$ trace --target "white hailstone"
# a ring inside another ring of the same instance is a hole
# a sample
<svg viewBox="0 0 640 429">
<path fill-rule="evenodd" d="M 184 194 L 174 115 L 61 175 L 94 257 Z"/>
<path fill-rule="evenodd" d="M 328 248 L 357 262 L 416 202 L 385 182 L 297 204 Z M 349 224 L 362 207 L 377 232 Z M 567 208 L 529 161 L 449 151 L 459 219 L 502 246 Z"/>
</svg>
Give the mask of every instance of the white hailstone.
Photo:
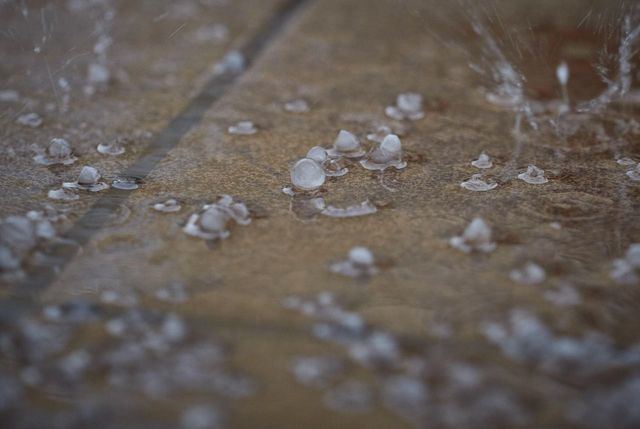
<svg viewBox="0 0 640 429">
<path fill-rule="evenodd" d="M 110 79 L 110 71 L 103 65 L 96 63 L 92 63 L 88 65 L 87 75 L 87 79 L 90 84 L 99 85 L 103 85 L 108 83 Z"/>
<path fill-rule="evenodd" d="M 548 182 L 548 180 L 545 176 L 545 171 L 533 165 L 529 165 L 526 172 L 519 174 L 518 178 L 530 184 L 543 184 Z"/>
<path fill-rule="evenodd" d="M 87 190 L 93 192 L 97 192 L 108 188 L 110 186 L 103 182 L 98 182 L 101 176 L 97 169 L 93 167 L 89 166 L 84 166 L 81 171 L 76 182 L 69 182 L 63 183 L 63 188 L 72 189 L 80 189 Z"/>
<path fill-rule="evenodd" d="M 310 107 L 307 101 L 303 99 L 298 99 L 289 101 L 284 104 L 284 109 L 289 112 L 294 113 L 305 113 L 310 111 Z"/>
<path fill-rule="evenodd" d="M 325 171 L 320 164 L 313 160 L 308 158 L 303 158 L 295 163 L 291 171 L 291 180 L 294 187 L 305 191 L 309 191 L 317 189 L 324 184 L 326 177 Z"/>
<path fill-rule="evenodd" d="M 101 143 L 97 146 L 97 151 L 102 154 L 116 156 L 125 153 L 125 149 L 124 144 L 126 140 L 121 138 L 117 138 L 109 142 L 105 142 Z"/>
<path fill-rule="evenodd" d="M 321 214 L 330 217 L 338 218 L 355 217 L 373 214 L 377 212 L 377 207 L 371 203 L 367 199 L 361 203 L 356 205 L 352 205 L 345 208 L 341 208 L 335 207 L 331 205 L 327 206 L 321 212 Z"/>
<path fill-rule="evenodd" d="M 518 269 L 515 269 L 510 272 L 510 277 L 514 282 L 531 285 L 538 284 L 544 281 L 546 277 L 545 270 L 540 266 L 532 262 L 527 262 L 524 266 Z"/>
<path fill-rule="evenodd" d="M 410 92 L 397 95 L 396 106 L 387 106 L 385 110 L 385 114 L 392 119 L 401 120 L 407 119 L 414 120 L 422 119 L 424 117 L 424 113 L 422 109 L 423 100 L 420 94 Z"/>
<path fill-rule="evenodd" d="M 628 157 L 621 157 L 623 158 L 619 158 L 616 160 L 617 164 L 625 166 L 629 166 L 637 164 L 636 163 L 634 160 Z"/>
<path fill-rule="evenodd" d="M 388 126 L 382 125 L 377 128 L 375 132 L 368 134 L 367 135 L 367 139 L 372 142 L 381 143 L 385 137 L 393 133 L 392 129 Z"/>
<path fill-rule="evenodd" d="M 230 233 L 226 228 L 230 220 L 234 220 L 238 224 L 243 225 L 247 225 L 251 223 L 250 213 L 246 206 L 242 203 L 238 203 L 234 202 L 233 198 L 227 195 L 222 195 L 216 203 L 205 205 L 200 212 L 192 214 L 189 219 L 183 230 L 186 234 L 202 238 L 206 240 L 211 240 L 226 239 Z"/>
<path fill-rule="evenodd" d="M 70 189 L 61 188 L 54 190 L 48 190 L 48 198 L 55 200 L 68 201 L 74 201 L 79 199 L 80 197 Z"/>
<path fill-rule="evenodd" d="M 254 124 L 250 121 L 241 121 L 233 125 L 228 128 L 228 132 L 231 134 L 240 135 L 251 135 L 256 133 L 257 129 Z"/>
<path fill-rule="evenodd" d="M 342 275 L 355 278 L 360 277 L 366 277 L 374 275 L 379 271 L 375 265 L 375 259 L 373 254 L 367 247 L 358 246 L 351 249 L 346 260 L 339 261 L 335 262 L 330 265 L 330 271 Z"/>
<path fill-rule="evenodd" d="M 328 158 L 328 156 L 326 151 L 323 147 L 317 146 L 313 146 L 308 152 L 306 156 L 306 158 L 312 159 L 313 160 L 320 164 L 324 163 Z"/>
<path fill-rule="evenodd" d="M 244 55 L 240 51 L 234 50 L 226 54 L 222 59 L 222 60 L 215 65 L 213 71 L 215 75 L 219 75 L 227 73 L 236 74 L 241 72 L 244 70 L 246 62 Z"/>
<path fill-rule="evenodd" d="M 357 158 L 363 156 L 365 152 L 360 143 L 359 139 L 353 134 L 345 130 L 340 130 L 337 137 L 334 142 L 333 147 L 327 151 L 328 155 L 332 157 L 338 157 Z"/>
<path fill-rule="evenodd" d="M 168 213 L 172 213 L 177 212 L 181 210 L 181 206 L 176 199 L 168 199 L 164 201 L 157 203 L 153 205 L 154 210 L 161 212 Z"/>
<path fill-rule="evenodd" d="M 482 218 L 475 218 L 466 228 L 462 236 L 458 236 L 450 238 L 450 245 L 455 248 L 469 254 L 471 251 L 490 252 L 496 248 L 496 243 L 492 241 L 492 232 L 490 228 Z"/>
<path fill-rule="evenodd" d="M 473 174 L 470 180 L 464 181 L 459 185 L 463 188 L 471 191 L 480 192 L 488 191 L 494 189 L 498 186 L 497 183 L 488 183 L 482 180 L 482 174 Z"/>
<path fill-rule="evenodd" d="M 559 82 L 562 86 L 566 86 L 568 82 L 569 78 L 569 68 L 566 62 L 563 61 L 563 62 L 559 64 L 556 70 L 556 76 Z"/>
<path fill-rule="evenodd" d="M 35 112 L 24 114 L 19 116 L 16 121 L 18 124 L 35 128 L 39 127 L 43 121 L 41 117 Z"/>
<path fill-rule="evenodd" d="M 477 159 L 471 162 L 471 165 L 477 168 L 483 169 L 487 169 L 492 167 L 493 165 L 490 157 L 484 152 L 482 152 Z"/>
<path fill-rule="evenodd" d="M 640 163 L 638 163 L 635 168 L 626 172 L 626 174 L 631 180 L 636 181 L 640 181 Z"/>
<path fill-rule="evenodd" d="M 406 167 L 407 163 L 402 160 L 402 147 L 401 142 L 398 136 L 394 134 L 390 134 L 385 137 L 380 145 L 372 149 L 364 160 L 361 160 L 360 163 L 365 169 L 382 171 L 389 167 L 393 167 L 397 169 L 402 169 Z"/>
<path fill-rule="evenodd" d="M 59 138 L 52 139 L 44 153 L 40 153 L 34 156 L 34 161 L 39 164 L 44 165 L 52 165 L 56 164 L 69 165 L 74 163 L 78 159 L 72 155 L 72 151 L 70 145 L 65 139 Z"/>
</svg>

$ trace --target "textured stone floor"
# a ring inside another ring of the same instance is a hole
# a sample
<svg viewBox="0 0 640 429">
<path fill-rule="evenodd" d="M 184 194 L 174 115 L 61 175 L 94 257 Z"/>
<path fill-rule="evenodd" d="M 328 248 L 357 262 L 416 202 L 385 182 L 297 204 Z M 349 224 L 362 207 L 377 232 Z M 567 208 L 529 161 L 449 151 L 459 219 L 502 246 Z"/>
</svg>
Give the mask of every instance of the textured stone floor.
<svg viewBox="0 0 640 429">
<path fill-rule="evenodd" d="M 282 308 L 281 302 L 291 294 L 307 298 L 327 290 L 371 326 L 396 335 L 406 356 L 436 350 L 443 360 L 472 362 L 524 400 L 528 420 L 521 424 L 487 423 L 486 427 L 574 427 L 560 416 L 574 386 L 505 358 L 477 329 L 486 321 L 504 321 L 511 309 L 527 309 L 569 336 L 598 330 L 622 348 L 639 340 L 638 288 L 616 285 L 609 279 L 610 263 L 640 238 L 638 211 L 639 186 L 627 179 L 612 150 L 587 137 L 579 141 L 558 141 L 544 134 L 529 134 L 520 150 L 512 133 L 514 114 L 489 103 L 482 89 L 486 82 L 468 66 L 479 58 L 483 44 L 472 31 L 462 6 L 416 1 L 307 0 L 291 10 L 284 0 L 246 0 L 231 2 L 116 2 L 108 60 L 113 80 L 91 97 L 82 94 L 82 83 L 95 36 L 91 20 L 81 21 L 82 14 L 56 4 L 53 36 L 37 55 L 29 45 L 42 31 L 38 16 L 23 17 L 13 2 L 2 6 L 2 19 L 25 40 L 2 37 L 1 86 L 19 91 L 24 103 L 2 103 L 0 114 L 0 216 L 18 215 L 47 203 L 46 191 L 75 178 L 83 164 L 96 166 L 108 179 L 145 169 L 140 189 L 130 192 L 111 190 L 58 206 L 70 209 L 58 229 L 81 244 L 61 252 L 55 266 L 28 266 L 25 281 L 2 286 L 3 311 L 21 318 L 42 306 L 80 298 L 95 302 L 105 290 L 136 291 L 143 298 L 174 282 L 187 284 L 190 300 L 172 305 L 142 298 L 144 310 L 173 311 L 197 333 L 219 336 L 230 349 L 228 366 L 257 382 L 255 395 L 228 402 L 230 427 L 274 428 L 401 427 L 411 423 L 376 402 L 371 411 L 360 414 L 338 413 L 323 406 L 323 392 L 298 385 L 290 371 L 291 358 L 300 355 L 345 356 L 344 347 L 315 339 L 310 333 L 311 319 Z M 566 59 L 576 71 L 568 89 L 586 99 L 602 89 L 594 73 L 581 73 L 595 59 L 601 38 L 579 25 L 587 2 L 535 2 L 497 2 L 502 26 L 522 28 L 523 41 L 508 45 L 511 53 L 522 47 L 522 66 L 537 97 L 547 100 L 558 95 L 554 66 Z M 289 166 L 315 145 L 329 146 L 341 128 L 362 137 L 384 122 L 404 129 L 401 137 L 408 161 L 406 170 L 385 174 L 383 187 L 378 176 L 354 166 L 347 176 L 328 180 L 321 192 L 327 202 L 342 207 L 369 199 L 380 207 L 376 214 L 352 219 L 306 218 L 280 189 L 289 184 Z M 190 214 L 224 193 L 246 203 L 254 215 L 251 225 L 233 227 L 230 238 L 212 247 L 180 230 Z M 343 257 L 356 244 L 369 247 L 380 261 L 381 273 L 365 281 L 337 276 L 328 270 L 329 262 Z M 498 248 L 490 254 L 463 254 L 447 244 L 477 215 L 492 225 Z M 34 164 L 31 144 L 44 145 L 53 137 L 67 137 L 80 159 L 73 166 L 48 168 Z M 386 119 L 384 109 L 404 90 L 424 94 L 426 116 L 420 121 L 400 123 Z M 499 184 L 495 191 L 473 193 L 459 185 L 477 171 L 468 163 L 484 150 L 493 156 L 495 167 L 486 175 Z M 232 49 L 244 50 L 249 60 L 246 70 L 233 78 L 214 78 L 213 65 Z M 167 428 L 191 396 L 177 394 L 159 401 L 138 398 L 155 419 L 167 414 Z M 535 261 L 548 273 L 545 282 L 534 286 L 514 284 L 508 273 L 528 261 Z M 545 299 L 545 293 L 565 283 L 580 291 L 581 304 L 562 309 Z M 94 151 L 97 143 L 120 136 L 131 138 L 124 156 L 106 157 Z M 226 24 L 230 36 L 222 42 L 197 41 L 196 29 L 215 22 Z M 515 179 L 530 163 L 545 168 L 550 183 L 536 187 Z M 344 377 L 376 382 L 385 371 L 352 365 Z M 184 208 L 177 214 L 160 214 L 149 208 L 165 197 L 179 198 Z M 16 116 L 32 110 L 43 116 L 44 124 L 34 130 L 14 123 Z M 76 400 L 76 392 L 54 399 L 35 389 L 28 394 L 54 408 Z M 228 134 L 227 127 L 241 120 L 253 120 L 259 132 L 246 136 Z M 284 102 L 298 97 L 310 101 L 310 113 L 293 113 L 283 110 Z M 60 76 L 74 86 L 67 111 L 61 111 Z M 96 328 L 79 336 L 81 344 L 101 343 L 105 334 Z M 432 334 L 435 327 L 448 326 L 452 333 L 444 343 Z M 624 156 L 640 156 L 637 136 L 624 149 Z M 531 55 L 526 50 L 527 31 L 540 44 Z M 2 365 L 14 372 L 15 362 L 3 358 Z M 18 30 L 32 29 L 30 38 Z"/>
</svg>

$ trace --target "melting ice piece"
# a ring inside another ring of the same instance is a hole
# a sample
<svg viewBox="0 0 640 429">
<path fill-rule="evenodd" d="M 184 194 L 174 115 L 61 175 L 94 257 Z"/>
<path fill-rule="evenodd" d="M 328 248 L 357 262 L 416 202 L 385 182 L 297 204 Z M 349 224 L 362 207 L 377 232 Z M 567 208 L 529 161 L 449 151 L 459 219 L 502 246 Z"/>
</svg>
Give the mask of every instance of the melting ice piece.
<svg viewBox="0 0 640 429">
<path fill-rule="evenodd" d="M 126 142 L 126 140 L 121 138 L 117 138 L 109 142 L 104 143 L 100 143 L 97 147 L 97 151 L 102 154 L 116 156 L 125 153 L 125 149 L 124 145 Z"/>
<path fill-rule="evenodd" d="M 488 191 L 494 189 L 498 186 L 497 183 L 488 183 L 482 180 L 482 174 L 475 174 L 468 180 L 462 182 L 460 186 L 468 190 L 473 191 L 479 192 Z"/>
<path fill-rule="evenodd" d="M 492 241 L 492 233 L 490 228 L 482 218 L 475 218 L 466 228 L 462 236 L 452 237 L 449 242 L 451 246 L 466 253 L 469 253 L 473 251 L 490 252 L 496 248 L 496 243 Z"/>
<path fill-rule="evenodd" d="M 89 191 L 96 192 L 109 188 L 109 185 L 103 182 L 99 182 L 101 176 L 97 169 L 93 167 L 89 166 L 84 166 L 81 171 L 76 182 L 69 182 L 63 183 L 63 188 L 72 189 L 80 189 Z"/>
<path fill-rule="evenodd" d="M 638 163 L 635 168 L 626 172 L 626 174 L 631 180 L 636 181 L 640 181 L 640 163 Z"/>
<path fill-rule="evenodd" d="M 519 174 L 518 178 L 530 184 L 543 184 L 548 182 L 548 179 L 544 176 L 544 170 L 539 168 L 534 165 L 529 165 L 526 172 Z"/>
<path fill-rule="evenodd" d="M 538 284 L 544 281 L 546 277 L 545 270 L 540 266 L 532 262 L 527 262 L 524 266 L 518 269 L 515 269 L 510 272 L 510 278 L 515 282 L 530 285 Z"/>
<path fill-rule="evenodd" d="M 638 284 L 640 281 L 640 277 L 638 273 L 640 270 L 640 244 L 631 244 L 628 249 L 624 257 L 613 261 L 613 266 L 609 276 L 619 284 L 632 285 Z"/>
<path fill-rule="evenodd" d="M 355 217 L 367 215 L 376 213 L 377 209 L 375 205 L 371 204 L 367 199 L 361 203 L 356 205 L 349 206 L 345 208 L 338 208 L 330 205 L 323 209 L 321 213 L 326 216 L 340 218 L 351 217 Z"/>
<path fill-rule="evenodd" d="M 368 248 L 360 246 L 358 246 L 351 249 L 346 260 L 338 261 L 331 264 L 329 269 L 334 273 L 354 278 L 371 276 L 377 274 L 378 270 L 375 265 L 375 261 L 373 253 Z"/>
<path fill-rule="evenodd" d="M 41 117 L 35 112 L 24 114 L 19 116 L 16 121 L 18 124 L 35 128 L 39 127 L 43 121 Z"/>
<path fill-rule="evenodd" d="M 477 159 L 471 162 L 471 165 L 477 168 L 483 169 L 487 169 L 492 167 L 493 165 L 490 157 L 484 152 L 482 152 Z"/>
<path fill-rule="evenodd" d="M 303 99 L 297 99 L 286 102 L 284 105 L 284 109 L 289 112 L 296 113 L 305 113 L 310 111 L 310 107 L 307 101 Z"/>
<path fill-rule="evenodd" d="M 157 203 L 153 205 L 154 210 L 161 212 L 168 213 L 172 213 L 177 212 L 181 210 L 181 206 L 177 200 L 171 198 L 161 202 Z"/>
<path fill-rule="evenodd" d="M 113 180 L 113 181 L 111 186 L 116 189 L 129 191 L 138 189 L 139 185 L 136 179 L 132 178 L 117 178 Z"/>
<path fill-rule="evenodd" d="M 50 240 L 55 237 L 56 232 L 49 218 L 45 213 L 37 211 L 30 211 L 24 216 L 10 216 L 4 219 L 0 219 L 0 271 L 19 271 L 23 260 L 37 245 L 42 240 Z"/>
<path fill-rule="evenodd" d="M 385 114 L 392 119 L 401 120 L 407 119 L 412 120 L 418 120 L 424 118 L 424 113 L 422 109 L 423 100 L 421 95 L 416 93 L 408 92 L 409 93 L 398 94 L 395 106 L 387 106 L 385 110 Z"/>
<path fill-rule="evenodd" d="M 358 138 L 353 134 L 345 130 L 341 130 L 335 140 L 332 148 L 326 151 L 330 157 L 337 157 L 356 158 L 361 157 L 365 154 L 365 150 L 362 147 Z"/>
<path fill-rule="evenodd" d="M 251 223 L 251 219 L 247 207 L 242 203 L 236 203 L 230 195 L 222 195 L 216 203 L 205 205 L 200 212 L 192 214 L 189 219 L 183 230 L 186 234 L 202 238 L 206 240 L 211 240 L 226 239 L 229 235 L 229 231 L 226 229 L 229 221 L 233 219 L 238 224 L 243 225 L 247 225 Z"/>
<path fill-rule="evenodd" d="M 251 121 L 241 121 L 233 125 L 228 128 L 228 132 L 231 134 L 240 135 L 251 135 L 256 133 L 257 129 Z"/>
<path fill-rule="evenodd" d="M 616 159 L 617 164 L 625 166 L 629 166 L 637 164 L 636 163 L 634 160 L 628 157 L 624 157 Z"/>
<path fill-rule="evenodd" d="M 365 169 L 382 171 L 389 167 L 393 167 L 397 169 L 402 169 L 406 167 L 407 163 L 402 160 L 402 147 L 401 142 L 398 136 L 394 134 L 390 134 L 385 137 L 380 145 L 372 149 L 364 160 L 361 160 L 360 163 Z"/>
<path fill-rule="evenodd" d="M 322 167 L 327 177 L 334 177 L 341 176 L 347 173 L 348 169 L 342 165 L 340 158 L 330 158 L 327 153 L 325 149 L 319 146 L 315 146 L 309 150 L 306 157 L 315 161 L 322 166 Z"/>
<path fill-rule="evenodd" d="M 55 200 L 68 201 L 74 201 L 80 199 L 79 195 L 74 192 L 71 189 L 61 188 L 60 189 L 52 190 L 48 191 L 48 198 Z"/>
<path fill-rule="evenodd" d="M 69 165 L 74 163 L 78 158 L 72 155 L 72 151 L 68 142 L 65 139 L 57 138 L 52 139 L 47 148 L 45 153 L 38 154 L 33 158 L 36 163 L 44 165 L 51 165 L 58 164 Z"/>
<path fill-rule="evenodd" d="M 317 189 L 324 184 L 326 178 L 326 174 L 322 166 L 312 159 L 304 158 L 295 163 L 291 170 L 291 180 L 294 187 L 305 191 L 309 191 Z"/>
</svg>

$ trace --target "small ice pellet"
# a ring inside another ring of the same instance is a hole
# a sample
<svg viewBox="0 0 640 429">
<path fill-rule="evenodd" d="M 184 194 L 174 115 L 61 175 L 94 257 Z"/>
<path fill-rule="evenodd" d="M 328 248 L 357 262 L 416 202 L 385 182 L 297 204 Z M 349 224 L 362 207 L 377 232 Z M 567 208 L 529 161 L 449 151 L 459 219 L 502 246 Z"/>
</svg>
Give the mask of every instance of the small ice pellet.
<svg viewBox="0 0 640 429">
<path fill-rule="evenodd" d="M 529 165 L 526 172 L 519 174 L 518 178 L 530 184 L 544 184 L 548 182 L 548 180 L 545 176 L 545 171 L 533 165 Z"/>
<path fill-rule="evenodd" d="M 350 132 L 345 130 L 341 130 L 338 135 L 334 143 L 335 149 L 342 152 L 350 152 L 358 150 L 360 146 L 359 142 L 356 136 Z"/>
<path fill-rule="evenodd" d="M 124 140 L 119 138 L 118 138 L 109 142 L 105 142 L 101 143 L 97 146 L 97 151 L 102 154 L 116 156 L 125 153 Z"/>
<path fill-rule="evenodd" d="M 323 147 L 317 146 L 313 146 L 308 152 L 306 158 L 312 159 L 313 160 L 320 164 L 327 160 L 328 156 L 326 151 Z"/>
<path fill-rule="evenodd" d="M 382 171 L 389 167 L 393 167 L 397 169 L 401 169 L 405 168 L 407 164 L 402 159 L 402 146 L 400 138 L 394 134 L 388 134 L 382 141 L 378 147 L 373 148 L 367 156 L 366 159 L 360 161 L 361 166 L 369 170 L 378 170 Z"/>
<path fill-rule="evenodd" d="M 469 253 L 473 251 L 478 251 L 487 253 L 495 250 L 497 244 L 492 241 L 492 233 L 491 229 L 483 219 L 478 217 L 473 219 L 471 223 L 467 227 L 461 236 L 451 237 L 450 242 L 451 246 L 466 253 Z"/>
<path fill-rule="evenodd" d="M 48 198 L 55 200 L 66 201 L 74 201 L 80 199 L 79 195 L 68 189 L 62 188 L 54 190 L 48 190 Z"/>
<path fill-rule="evenodd" d="M 477 168 L 483 169 L 487 169 L 492 167 L 493 165 L 490 157 L 484 152 L 482 152 L 477 159 L 471 162 L 471 165 Z"/>
<path fill-rule="evenodd" d="M 284 107 L 286 111 L 293 113 L 305 113 L 310 111 L 310 107 L 307 101 L 303 99 L 295 99 L 297 100 L 292 100 L 285 103 Z"/>
<path fill-rule="evenodd" d="M 39 127 L 43 121 L 41 117 L 36 113 L 30 113 L 24 114 L 18 117 L 16 121 L 18 124 L 35 128 Z"/>
<path fill-rule="evenodd" d="M 167 199 L 166 201 L 157 203 L 153 205 L 154 210 L 161 212 L 168 213 L 172 213 L 177 212 L 181 210 L 181 206 L 176 199 Z"/>
<path fill-rule="evenodd" d="M 214 231 L 220 231 L 225 230 L 227 223 L 229 219 L 226 213 L 217 206 L 213 206 L 205 210 L 202 214 L 200 218 L 200 226 L 203 230 L 211 232 Z"/>
<path fill-rule="evenodd" d="M 97 183 L 101 176 L 96 168 L 89 166 L 84 166 L 79 174 L 77 182 L 82 185 L 91 185 Z"/>
<path fill-rule="evenodd" d="M 47 150 L 48 154 L 53 158 L 68 158 L 71 154 L 71 148 L 69 144 L 66 140 L 59 138 L 53 138 L 50 143 Z"/>
<path fill-rule="evenodd" d="M 387 106 L 385 110 L 385 114 L 392 119 L 401 120 L 409 119 L 410 120 L 417 120 L 424 117 L 424 113 L 422 109 L 423 100 L 421 95 L 416 93 L 409 92 L 400 94 L 397 97 L 395 106 Z"/>
<path fill-rule="evenodd" d="M 544 281 L 546 277 L 546 274 L 544 269 L 538 265 L 532 262 L 527 262 L 522 268 L 513 270 L 511 271 L 510 275 L 510 279 L 518 283 L 531 285 L 538 284 Z"/>
<path fill-rule="evenodd" d="M 241 121 L 233 125 L 228 128 L 228 132 L 231 134 L 240 135 L 251 135 L 256 133 L 257 129 L 252 121 Z"/>
<path fill-rule="evenodd" d="M 636 181 L 640 181 L 640 163 L 638 163 L 635 168 L 626 172 L 626 174 L 631 180 Z"/>
<path fill-rule="evenodd" d="M 360 246 L 358 246 L 351 249 L 349 253 L 349 260 L 355 264 L 365 266 L 369 266 L 373 265 L 374 261 L 374 257 L 372 252 L 368 248 Z"/>
<path fill-rule="evenodd" d="M 303 158 L 295 163 L 295 164 L 291 170 L 291 180 L 293 185 L 297 188 L 308 191 L 317 189 L 325 183 L 326 175 L 322 167 L 314 160 L 307 158 Z"/>
</svg>

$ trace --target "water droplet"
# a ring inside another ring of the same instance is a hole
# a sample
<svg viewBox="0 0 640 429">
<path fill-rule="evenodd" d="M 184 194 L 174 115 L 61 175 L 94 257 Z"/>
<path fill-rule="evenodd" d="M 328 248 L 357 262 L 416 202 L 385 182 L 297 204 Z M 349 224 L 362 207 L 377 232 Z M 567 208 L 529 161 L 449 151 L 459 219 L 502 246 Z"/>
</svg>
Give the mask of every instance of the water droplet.
<svg viewBox="0 0 640 429">
<path fill-rule="evenodd" d="M 326 177 L 324 169 L 314 160 L 307 158 L 303 158 L 295 163 L 295 164 L 291 170 L 291 179 L 292 183 L 296 188 L 307 191 L 313 190 L 317 189 L 324 184 Z"/>
<path fill-rule="evenodd" d="M 510 272 L 510 278 L 515 282 L 530 285 L 538 284 L 544 281 L 546 277 L 546 274 L 544 269 L 538 265 L 532 262 L 527 262 L 524 266 L 518 269 L 515 269 Z"/>
<path fill-rule="evenodd" d="M 530 184 L 543 184 L 548 182 L 548 180 L 545 176 L 545 171 L 533 165 L 529 165 L 526 172 L 522 173 L 518 175 L 518 179 L 522 180 Z"/>
<path fill-rule="evenodd" d="M 488 183 L 482 180 L 482 174 L 475 174 L 468 180 L 462 182 L 460 186 L 468 190 L 477 192 L 481 192 L 488 191 L 494 189 L 498 186 L 497 183 Z"/>
<path fill-rule="evenodd" d="M 387 106 L 385 110 L 385 114 L 392 119 L 401 120 L 409 119 L 410 120 L 418 120 L 424 118 L 424 113 L 422 109 L 423 100 L 421 95 L 416 93 L 408 92 L 409 93 L 398 94 L 395 106 Z"/>
<path fill-rule="evenodd" d="M 483 169 L 487 169 L 492 167 L 493 165 L 490 157 L 484 152 L 483 152 L 479 155 L 478 159 L 471 162 L 471 165 L 477 168 Z"/>
<path fill-rule="evenodd" d="M 482 218 L 475 218 L 466 228 L 462 236 L 458 236 L 450 238 L 450 245 L 455 248 L 464 252 L 469 253 L 473 251 L 485 252 L 486 253 L 493 251 L 496 247 L 496 243 L 492 242 L 492 232 L 490 228 Z"/>
<path fill-rule="evenodd" d="M 227 131 L 231 134 L 240 135 L 251 135 L 256 133 L 257 129 L 251 121 L 241 121 L 236 124 L 229 127 Z"/>
</svg>

